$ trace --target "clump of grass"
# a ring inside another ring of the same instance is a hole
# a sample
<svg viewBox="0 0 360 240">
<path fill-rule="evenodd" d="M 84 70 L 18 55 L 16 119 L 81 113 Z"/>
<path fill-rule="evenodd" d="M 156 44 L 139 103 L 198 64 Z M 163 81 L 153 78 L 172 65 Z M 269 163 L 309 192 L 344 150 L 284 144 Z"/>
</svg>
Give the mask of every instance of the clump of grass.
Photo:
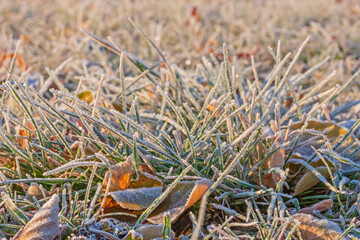
<svg viewBox="0 0 360 240">
<path fill-rule="evenodd" d="M 59 220 L 64 238 L 75 239 L 81 236 L 98 239 L 105 236 L 123 238 L 132 230 L 136 230 L 156 205 L 161 203 L 162 196 L 143 213 L 135 226 L 114 220 L 120 213 L 103 214 L 102 210 L 101 187 L 105 173 L 112 166 L 131 156 L 135 158 L 135 163 L 150 163 L 159 176 L 171 186 L 182 178 L 205 178 L 213 180 L 213 184 L 204 195 L 203 200 L 192 208 L 179 220 L 170 224 L 169 219 L 165 217 L 164 235 L 169 236 L 171 229 L 182 239 L 259 238 L 264 239 L 299 238 L 299 223 L 291 216 L 302 208 L 325 199 L 332 199 L 335 205 L 324 213 L 314 212 L 317 217 L 330 219 L 340 225 L 344 234 L 359 234 L 357 206 L 358 202 L 358 170 L 344 171 L 336 170 L 329 181 L 325 179 L 313 189 L 298 196 L 293 195 L 294 179 L 304 167 L 317 174 L 317 170 L 305 163 L 294 175 L 287 166 L 270 168 L 264 163 L 282 148 L 286 149 L 286 162 L 293 162 L 303 135 L 307 133 L 308 119 L 332 120 L 352 105 L 348 103 L 328 112 L 326 106 L 337 103 L 339 98 L 357 79 L 359 71 L 355 72 L 342 87 L 333 80 L 335 73 L 329 73 L 318 86 L 304 84 L 305 80 L 326 64 L 330 58 L 326 56 L 317 63 L 306 65 L 307 71 L 295 71 L 310 39 L 305 37 L 294 53 L 283 55 L 279 41 L 276 53 L 270 49 L 268 55 L 272 57 L 271 66 L 259 70 L 255 59 L 246 67 L 235 60 L 230 61 L 227 46 L 223 45 L 223 61 L 210 57 L 203 57 L 202 61 L 192 69 L 185 70 L 171 63 L 144 31 L 135 25 L 140 34 L 150 43 L 148 48 L 160 53 L 161 61 L 147 65 L 143 61 L 121 49 L 119 44 L 111 38 L 107 41 L 88 33 L 94 42 L 107 48 L 111 52 L 99 52 L 99 63 L 83 63 L 83 73 L 64 80 L 59 74 L 61 67 L 76 60 L 71 60 L 57 69 L 47 71 L 49 76 L 46 80 L 32 83 L 30 73 L 17 74 L 16 57 L 21 45 L 18 44 L 8 71 L 7 79 L 2 86 L 0 146 L 2 164 L 0 185 L 5 186 L 8 194 L 1 197 L 1 203 L 9 205 L 0 214 L 0 234 L 11 238 L 28 220 L 25 213 L 38 208 L 47 200 L 45 192 L 61 195 Z M 333 150 L 328 140 L 307 160 L 320 159 L 327 163 L 324 157 L 337 164 L 348 160 L 334 152 L 355 130 L 357 123 L 344 134 Z M 274 143 L 268 132 L 270 126 L 280 134 L 290 128 L 293 121 L 304 123 L 291 142 Z M 38 183 L 42 188 L 44 198 L 32 201 L 25 198 L 30 183 Z M 88 103 L 78 98 L 77 93 L 91 89 L 94 100 Z M 275 187 L 267 187 L 265 175 L 276 173 L 279 178 Z"/>
</svg>

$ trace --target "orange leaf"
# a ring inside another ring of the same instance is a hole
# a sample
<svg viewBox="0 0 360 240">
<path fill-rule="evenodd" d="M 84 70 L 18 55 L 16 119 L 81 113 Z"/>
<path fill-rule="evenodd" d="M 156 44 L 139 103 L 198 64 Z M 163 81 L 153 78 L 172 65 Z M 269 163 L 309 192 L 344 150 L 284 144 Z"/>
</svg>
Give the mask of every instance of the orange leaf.
<svg viewBox="0 0 360 240">
<path fill-rule="evenodd" d="M 263 180 L 263 186 L 268 187 L 266 188 L 271 188 L 275 189 L 277 185 L 275 181 L 273 173 L 267 173 L 269 174 L 265 174 L 262 176 Z M 260 186 L 260 182 L 259 177 L 257 177 L 253 180 Z M 275 177 L 277 177 L 276 175 Z"/>
<path fill-rule="evenodd" d="M 128 157 L 125 162 L 123 162 L 119 163 L 113 167 L 106 173 L 103 186 L 103 189 L 106 189 L 110 181 L 110 184 L 109 191 L 112 192 L 120 190 L 127 189 L 130 185 L 130 180 L 134 173 L 135 173 L 134 168 L 133 158 L 132 157 Z M 112 175 L 111 179 L 109 179 L 110 172 Z"/>
<path fill-rule="evenodd" d="M 92 91 L 86 91 L 82 92 L 78 94 L 78 98 L 88 103 L 89 105 L 93 100 L 93 96 L 91 92 Z"/>
<path fill-rule="evenodd" d="M 325 141 L 328 141 L 333 148 L 347 133 L 348 129 L 336 123 L 332 122 L 313 120 L 307 120 L 308 125 L 306 129 L 303 133 L 297 147 L 294 152 L 301 156 L 302 160 L 307 160 L 309 156 L 314 154 L 313 148 L 318 149 L 323 146 Z M 359 163 L 360 154 L 357 150 L 360 146 L 360 142 L 352 132 L 342 143 L 336 150 L 337 153 L 348 156 L 354 153 L 350 159 L 356 163 Z M 304 123 L 302 122 L 298 122 L 290 125 L 290 131 L 289 136 L 287 140 L 291 142 L 298 136 L 299 130 L 303 127 Z M 345 171 L 356 169 L 355 167 L 350 164 L 340 162 L 340 168 Z M 291 150 L 288 147 L 287 151 Z"/>
<path fill-rule="evenodd" d="M 19 65 L 22 70 L 22 71 L 26 71 L 27 67 L 21 53 L 18 53 L 17 60 L 18 65 Z"/>
<path fill-rule="evenodd" d="M 130 182 L 130 188 L 134 188 L 155 187 L 162 186 L 163 184 L 160 179 L 150 174 L 145 172 L 139 171 L 139 175 L 138 179 L 132 180 Z"/>
</svg>

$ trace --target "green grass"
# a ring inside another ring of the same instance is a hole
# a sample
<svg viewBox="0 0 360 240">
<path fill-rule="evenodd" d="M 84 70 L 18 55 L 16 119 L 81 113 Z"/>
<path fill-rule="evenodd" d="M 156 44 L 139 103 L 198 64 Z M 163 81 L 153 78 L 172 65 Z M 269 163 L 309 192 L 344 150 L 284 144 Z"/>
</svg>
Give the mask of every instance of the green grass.
<svg viewBox="0 0 360 240">
<path fill-rule="evenodd" d="M 0 186 L 5 186 L 8 194 L 0 197 L 0 233 L 10 239 L 29 219 L 26 213 L 39 208 L 47 199 L 25 200 L 30 183 L 39 183 L 45 192 L 58 194 L 60 198 L 59 221 L 64 239 L 75 239 L 81 235 L 98 239 L 106 232 L 122 240 L 131 229 L 136 230 L 181 179 L 206 178 L 212 180 L 212 184 L 199 203 L 195 204 L 176 221 L 171 223 L 168 216 L 164 219 L 164 238 L 169 237 L 171 230 L 181 239 L 247 239 L 300 239 L 297 221 L 292 216 L 300 210 L 324 199 L 333 199 L 333 206 L 326 211 L 313 213 L 318 218 L 330 219 L 340 226 L 344 236 L 359 236 L 359 201 L 357 120 L 359 115 L 357 104 L 360 46 L 358 33 L 360 6 L 355 2 L 304 1 L 300 4 L 293 0 L 282 3 L 268 1 L 258 10 L 261 1 L 232 1 L 226 5 L 215 1 L 205 7 L 200 1 L 169 4 L 156 1 L 147 1 L 146 6 L 156 10 L 144 12 L 138 2 L 124 1 L 122 6 L 113 6 L 112 2 L 85 1 L 70 6 L 70 1 L 54 2 L 34 1 L 34 5 L 20 4 L 20 1 L 3 1 L 0 5 L 0 22 L 4 22 L 2 37 L 6 54 L 20 52 L 29 68 L 24 72 L 16 58 L 6 60 L 0 67 L 1 88 L 0 121 Z M 120 213 L 103 214 L 102 210 L 101 189 L 105 174 L 109 168 L 133 155 L 138 170 L 138 163 L 149 163 L 169 188 L 140 216 L 135 225 L 120 222 L 112 218 Z M 333 122 L 355 121 L 334 144 L 327 137 L 312 155 L 303 160 L 295 160 L 303 135 L 310 133 L 307 124 L 310 119 L 327 120 L 328 114 Z M 320 183 L 297 196 L 293 195 L 296 182 L 306 169 L 314 173 L 318 171 L 309 163 L 322 160 L 327 169 L 335 168 L 328 179 L 322 177 Z M 281 167 L 269 168 L 265 162 L 281 149 L 285 149 L 285 164 Z M 95 99 L 89 104 L 79 99 L 77 93 L 90 90 Z M 267 173 L 276 173 L 279 177 L 275 187 L 266 187 Z M 301 129 L 291 132 L 288 127 L 299 121 L 305 123 Z M 275 142 L 276 136 L 284 137 L 290 131 L 291 141 Z M 302 162 L 294 172 L 289 163 Z M 342 168 L 342 164 L 355 168 L 350 170 Z M 350 135 L 355 143 L 347 144 Z M 19 129 L 26 130 L 26 135 L 20 134 Z M 129 22 L 126 16 L 131 16 L 134 20 Z M 114 103 L 122 109 L 118 112 Z"/>
</svg>

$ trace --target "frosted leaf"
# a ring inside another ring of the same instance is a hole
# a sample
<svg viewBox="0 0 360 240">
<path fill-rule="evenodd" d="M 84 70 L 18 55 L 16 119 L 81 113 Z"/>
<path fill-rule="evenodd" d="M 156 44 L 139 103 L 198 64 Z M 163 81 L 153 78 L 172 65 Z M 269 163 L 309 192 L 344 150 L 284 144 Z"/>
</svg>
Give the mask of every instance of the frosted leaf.
<svg viewBox="0 0 360 240">
<path fill-rule="evenodd" d="M 14 240 L 42 240 L 47 239 L 51 240 L 60 239 L 58 220 L 59 206 L 58 207 L 59 201 L 59 197 L 55 194 L 50 198 L 34 216 L 26 225 L 26 226 L 21 229 L 14 238 Z"/>
<path fill-rule="evenodd" d="M 117 203 L 120 207 L 131 210 L 143 210 L 147 208 L 152 204 L 155 199 L 161 195 L 162 191 L 162 187 L 151 187 L 149 188 L 145 188 L 127 189 L 109 193 L 109 194 Z"/>
<path fill-rule="evenodd" d="M 300 223 L 299 228 L 302 238 L 302 239 L 311 240 L 329 240 L 338 239 L 342 233 L 342 231 L 339 226 L 335 223 L 326 219 L 322 219 L 320 220 L 308 214 L 299 213 L 301 214 L 296 214 L 294 215 L 294 219 L 298 220 Z M 340 238 L 345 240 L 347 238 Z"/>
</svg>

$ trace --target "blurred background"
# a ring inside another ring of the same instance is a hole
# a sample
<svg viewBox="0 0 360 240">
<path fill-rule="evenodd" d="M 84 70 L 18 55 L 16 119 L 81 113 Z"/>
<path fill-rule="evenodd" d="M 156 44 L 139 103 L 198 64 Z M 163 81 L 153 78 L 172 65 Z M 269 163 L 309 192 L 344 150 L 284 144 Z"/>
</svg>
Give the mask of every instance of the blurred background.
<svg viewBox="0 0 360 240">
<path fill-rule="evenodd" d="M 11 59 L 7 57 L 13 52 L 18 39 L 21 40 L 21 56 L 26 69 L 31 68 L 30 74 L 47 74 L 45 67 L 55 69 L 68 58 L 72 57 L 71 64 L 64 65 L 63 78 L 69 78 L 83 73 L 83 63 L 110 64 L 109 69 L 117 69 L 119 60 L 117 55 L 108 52 L 79 30 L 82 28 L 105 39 L 109 36 L 124 50 L 135 55 L 151 66 L 160 60 L 160 56 L 128 21 L 129 16 L 150 37 L 168 59 L 170 63 L 179 65 L 183 68 L 191 68 L 200 63 L 202 56 L 213 56 L 221 62 L 223 41 L 227 43 L 230 61 L 237 61 L 240 68 L 250 66 L 250 56 L 254 55 L 261 78 L 273 61 L 268 45 L 276 52 L 277 44 L 280 39 L 282 55 L 290 51 L 294 52 L 308 35 L 311 39 L 295 70 L 301 72 L 328 57 L 330 62 L 314 75 L 316 79 L 308 79 L 311 83 L 325 74 L 337 70 L 337 80 L 341 85 L 359 67 L 360 47 L 360 2 L 356 0 L 316 0 L 289 0 L 285 1 L 271 0 L 237 1 L 233 0 L 225 1 L 206 0 L 168 1 L 149 0 L 145 1 L 131 0 L 112 1 L 108 0 L 84 0 L 80 1 L 64 0 L 47 1 L 43 0 L 24 1 L 20 0 L 0 0 L 0 75 L 7 72 L 1 66 Z"/>
</svg>

